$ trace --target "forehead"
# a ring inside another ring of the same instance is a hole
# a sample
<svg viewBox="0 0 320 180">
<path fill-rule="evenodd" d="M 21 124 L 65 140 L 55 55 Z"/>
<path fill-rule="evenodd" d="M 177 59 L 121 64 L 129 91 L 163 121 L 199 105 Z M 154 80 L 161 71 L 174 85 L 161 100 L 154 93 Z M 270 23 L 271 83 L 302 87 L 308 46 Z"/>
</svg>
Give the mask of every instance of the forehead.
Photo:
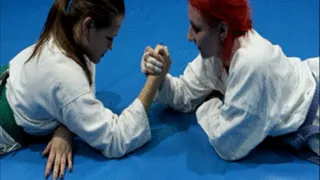
<svg viewBox="0 0 320 180">
<path fill-rule="evenodd" d="M 118 32 L 121 26 L 123 18 L 124 17 L 120 16 L 116 18 L 115 18 L 112 24 L 112 25 L 107 28 L 102 28 L 101 31 L 102 32 L 109 35 L 116 35 Z"/>
<path fill-rule="evenodd" d="M 121 15 L 120 15 L 116 17 L 113 22 L 113 26 L 118 27 L 120 27 L 122 23 L 122 21 L 124 17 Z"/>
<path fill-rule="evenodd" d="M 190 21 L 194 24 L 205 24 L 204 18 L 201 15 L 199 10 L 194 7 L 189 3 L 188 4 L 188 16 Z"/>
</svg>

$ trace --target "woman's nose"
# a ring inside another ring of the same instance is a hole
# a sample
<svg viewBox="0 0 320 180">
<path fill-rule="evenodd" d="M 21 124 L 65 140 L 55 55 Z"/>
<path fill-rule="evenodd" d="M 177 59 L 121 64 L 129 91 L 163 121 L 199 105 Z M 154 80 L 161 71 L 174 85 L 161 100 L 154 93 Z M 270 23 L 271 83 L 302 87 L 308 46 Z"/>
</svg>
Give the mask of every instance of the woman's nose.
<svg viewBox="0 0 320 180">
<path fill-rule="evenodd" d="M 112 50 L 113 46 L 113 42 L 110 42 L 109 45 L 108 49 L 111 50 Z"/>
<path fill-rule="evenodd" d="M 190 26 L 188 31 L 187 38 L 189 41 L 194 41 L 195 39 L 194 38 L 194 34 L 193 34 L 191 26 Z"/>
</svg>

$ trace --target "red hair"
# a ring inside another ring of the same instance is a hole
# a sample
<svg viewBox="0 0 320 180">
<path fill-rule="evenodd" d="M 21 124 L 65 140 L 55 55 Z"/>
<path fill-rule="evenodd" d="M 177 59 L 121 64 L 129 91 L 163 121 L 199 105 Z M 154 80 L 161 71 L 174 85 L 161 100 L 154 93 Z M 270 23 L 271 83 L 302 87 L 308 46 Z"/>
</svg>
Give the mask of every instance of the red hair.
<svg viewBox="0 0 320 180">
<path fill-rule="evenodd" d="M 252 23 L 251 19 L 250 8 L 248 0 L 189 0 L 189 3 L 194 7 L 200 11 L 201 15 L 209 21 L 214 22 L 218 20 L 226 22 L 229 25 L 227 35 L 224 42 L 223 47 L 222 57 L 223 65 L 225 68 L 229 67 L 233 45 L 234 40 L 239 37 L 245 35 L 248 31 L 252 29 Z"/>
</svg>

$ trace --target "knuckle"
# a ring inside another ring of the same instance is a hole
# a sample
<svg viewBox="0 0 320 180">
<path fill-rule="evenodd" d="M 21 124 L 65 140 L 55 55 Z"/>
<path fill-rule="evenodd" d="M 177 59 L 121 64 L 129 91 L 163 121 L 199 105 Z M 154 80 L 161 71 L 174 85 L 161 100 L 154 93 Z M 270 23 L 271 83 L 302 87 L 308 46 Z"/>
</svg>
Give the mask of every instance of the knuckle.
<svg viewBox="0 0 320 180">
<path fill-rule="evenodd" d="M 53 162 L 53 158 L 49 158 L 48 161 L 49 164 L 52 164 Z"/>
</svg>

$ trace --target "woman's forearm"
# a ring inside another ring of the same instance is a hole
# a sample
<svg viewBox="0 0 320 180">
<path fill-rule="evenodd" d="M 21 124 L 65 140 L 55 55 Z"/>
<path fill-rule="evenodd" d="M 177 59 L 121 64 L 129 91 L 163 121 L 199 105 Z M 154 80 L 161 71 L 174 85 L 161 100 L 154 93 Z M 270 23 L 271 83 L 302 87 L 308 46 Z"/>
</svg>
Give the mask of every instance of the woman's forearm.
<svg viewBox="0 0 320 180">
<path fill-rule="evenodd" d="M 162 78 L 159 76 L 153 76 L 149 75 L 144 86 L 138 97 L 139 101 L 140 100 L 144 107 L 146 111 L 149 111 L 151 105 L 154 97 L 161 81 L 162 81 Z"/>
</svg>

